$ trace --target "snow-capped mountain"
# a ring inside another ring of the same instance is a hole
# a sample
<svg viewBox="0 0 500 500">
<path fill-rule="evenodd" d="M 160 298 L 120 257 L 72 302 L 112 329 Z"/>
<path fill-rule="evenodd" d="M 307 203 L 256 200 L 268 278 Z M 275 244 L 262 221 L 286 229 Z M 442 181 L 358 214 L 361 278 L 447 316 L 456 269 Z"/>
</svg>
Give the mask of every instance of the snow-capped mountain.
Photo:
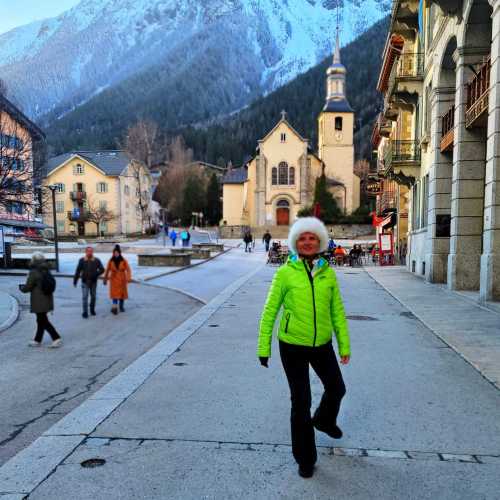
<svg viewBox="0 0 500 500">
<path fill-rule="evenodd" d="M 203 52 L 233 53 L 236 45 L 238 57 L 230 68 L 236 74 L 241 71 L 254 73 L 247 87 L 241 86 L 241 94 L 254 95 L 256 84 L 260 94 L 270 91 L 311 67 L 332 51 L 337 12 L 336 5 L 340 1 L 341 9 L 342 42 L 347 43 L 390 11 L 390 0 L 82 0 L 78 5 L 57 17 L 17 28 L 0 36 L 0 78 L 6 81 L 10 93 L 30 117 L 38 118 L 50 112 L 61 116 L 116 84 L 168 61 L 169 78 L 185 77 L 191 62 Z M 240 104 L 245 102 L 245 97 L 235 100 Z"/>
</svg>

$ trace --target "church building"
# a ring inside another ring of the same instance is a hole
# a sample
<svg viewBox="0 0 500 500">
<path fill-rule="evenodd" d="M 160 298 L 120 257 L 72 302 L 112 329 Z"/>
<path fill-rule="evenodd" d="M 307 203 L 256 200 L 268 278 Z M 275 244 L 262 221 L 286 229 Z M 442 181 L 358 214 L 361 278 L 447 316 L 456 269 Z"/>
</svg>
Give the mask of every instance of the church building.
<svg viewBox="0 0 500 500">
<path fill-rule="evenodd" d="M 223 225 L 234 227 L 248 226 L 255 229 L 276 226 L 287 226 L 293 223 L 301 209 L 312 206 L 315 182 L 324 170 L 329 188 L 343 213 L 350 214 L 359 207 L 360 191 L 360 180 L 354 173 L 354 147 L 353 143 L 354 113 L 346 98 L 346 68 L 341 64 L 339 38 L 337 29 L 336 46 L 332 64 L 327 71 L 327 93 L 325 105 L 318 118 L 318 144 L 317 153 L 313 152 L 308 140 L 300 135 L 289 122 L 283 110 L 281 118 L 272 130 L 258 142 L 255 156 L 243 167 L 229 170 L 223 181 Z"/>
</svg>

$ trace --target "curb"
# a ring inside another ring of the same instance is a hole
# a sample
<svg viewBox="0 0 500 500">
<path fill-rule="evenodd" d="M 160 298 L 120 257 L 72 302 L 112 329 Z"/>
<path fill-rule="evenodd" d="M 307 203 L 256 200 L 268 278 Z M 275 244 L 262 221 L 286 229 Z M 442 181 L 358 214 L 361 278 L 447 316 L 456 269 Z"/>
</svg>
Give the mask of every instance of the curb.
<svg viewBox="0 0 500 500">
<path fill-rule="evenodd" d="M 0 324 L 0 333 L 6 330 L 12 326 L 17 320 L 19 316 L 19 304 L 17 300 L 11 295 L 5 292 L 4 292 L 7 296 L 10 302 L 10 307 L 11 311 L 9 316 L 6 321 Z"/>
<path fill-rule="evenodd" d="M 250 272 L 235 281 L 189 318 L 163 337 L 160 341 L 93 394 L 81 404 L 58 421 L 33 442 L 0 467 L 0 498 L 5 495 L 21 499 L 31 494 L 36 488 L 53 474 L 61 463 L 65 460 L 118 408 L 133 394 L 187 341 L 249 280 L 265 266 L 258 266 Z"/>
<path fill-rule="evenodd" d="M 456 347 L 443 337 L 418 314 L 414 310 L 379 281 L 377 279 L 372 273 L 365 268 L 366 272 L 370 277 L 374 281 L 380 286 L 392 297 L 406 309 L 414 314 L 415 318 L 427 329 L 451 349 L 461 358 L 475 370 L 489 383 L 496 389 L 500 391 L 500 384 L 491 379 L 477 366 L 462 353 Z M 492 312 L 491 310 L 483 307 L 472 301 L 476 305 L 488 312 Z M 461 296 L 458 298 L 466 299 L 465 297 Z"/>
</svg>

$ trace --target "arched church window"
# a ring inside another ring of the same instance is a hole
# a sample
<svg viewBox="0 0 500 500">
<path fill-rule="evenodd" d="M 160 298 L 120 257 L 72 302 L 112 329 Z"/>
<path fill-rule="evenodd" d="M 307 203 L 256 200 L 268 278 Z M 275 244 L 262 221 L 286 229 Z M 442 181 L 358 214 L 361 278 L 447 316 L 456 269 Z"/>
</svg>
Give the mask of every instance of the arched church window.
<svg viewBox="0 0 500 500">
<path fill-rule="evenodd" d="M 295 167 L 290 167 L 289 172 L 289 184 L 291 185 L 295 185 Z"/>
<path fill-rule="evenodd" d="M 276 167 L 273 167 L 271 172 L 272 180 L 271 178 L 272 185 L 277 185 L 278 183 L 278 171 Z"/>
<path fill-rule="evenodd" d="M 289 202 L 287 200 L 283 199 L 282 199 L 277 202 L 277 207 L 283 207 L 281 208 L 289 207 Z"/>
<path fill-rule="evenodd" d="M 340 130 L 341 132 L 343 125 L 343 118 L 341 117 L 335 117 L 335 130 Z"/>
<path fill-rule="evenodd" d="M 288 183 L 288 164 L 285 162 L 281 162 L 279 165 L 278 170 L 279 184 L 282 185 L 287 185 Z"/>
</svg>

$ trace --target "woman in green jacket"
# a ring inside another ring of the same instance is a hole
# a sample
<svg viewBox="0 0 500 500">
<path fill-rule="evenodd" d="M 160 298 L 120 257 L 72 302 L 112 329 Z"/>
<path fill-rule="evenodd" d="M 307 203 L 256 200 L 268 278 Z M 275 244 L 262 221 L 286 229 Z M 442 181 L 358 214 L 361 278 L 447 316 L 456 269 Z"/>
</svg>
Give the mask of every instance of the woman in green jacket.
<svg viewBox="0 0 500 500">
<path fill-rule="evenodd" d="M 350 359 L 350 348 L 347 322 L 341 297 L 334 271 L 329 266 L 327 260 L 319 255 L 328 248 L 328 233 L 323 223 L 315 217 L 304 217 L 297 220 L 292 227 L 288 239 L 288 244 L 293 253 L 286 264 L 277 271 L 271 285 L 261 318 L 257 353 L 261 364 L 267 368 L 271 351 L 272 332 L 277 315 L 283 306 L 278 336 L 281 360 L 288 380 L 291 394 L 291 430 L 293 455 L 299 466 L 299 476 L 312 477 L 317 457 L 314 428 L 338 439 L 342 437 L 342 432 L 336 424 L 341 402 L 346 390 L 332 345 L 332 331 L 335 332 L 341 363 L 346 365 Z M 311 393 L 309 375 L 309 364 L 323 383 L 325 391 L 319 406 L 311 419 Z"/>
</svg>

